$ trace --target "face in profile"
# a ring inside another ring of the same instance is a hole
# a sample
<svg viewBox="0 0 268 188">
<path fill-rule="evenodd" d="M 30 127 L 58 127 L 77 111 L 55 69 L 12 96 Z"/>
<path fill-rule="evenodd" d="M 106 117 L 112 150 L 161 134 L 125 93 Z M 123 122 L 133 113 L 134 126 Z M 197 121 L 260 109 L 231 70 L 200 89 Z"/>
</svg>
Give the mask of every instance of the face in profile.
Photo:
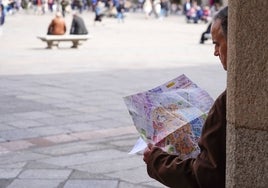
<svg viewBox="0 0 268 188">
<path fill-rule="evenodd" d="M 214 46 L 214 55 L 219 57 L 224 69 L 227 70 L 227 40 L 223 33 L 221 26 L 221 21 L 218 19 L 213 22 L 211 29 L 212 38 Z"/>
</svg>

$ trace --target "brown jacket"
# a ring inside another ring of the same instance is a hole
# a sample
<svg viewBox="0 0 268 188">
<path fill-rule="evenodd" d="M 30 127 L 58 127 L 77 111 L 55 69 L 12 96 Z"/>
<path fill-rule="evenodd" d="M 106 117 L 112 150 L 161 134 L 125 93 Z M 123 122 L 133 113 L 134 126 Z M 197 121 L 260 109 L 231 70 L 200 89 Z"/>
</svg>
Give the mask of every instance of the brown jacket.
<svg viewBox="0 0 268 188">
<path fill-rule="evenodd" d="M 199 145 L 201 152 L 195 159 L 191 158 L 183 161 L 179 159 L 176 155 L 170 155 L 160 149 L 161 148 L 154 147 L 147 166 L 147 171 L 150 177 L 155 179 L 169 187 L 176 188 L 225 188 L 225 177 L 226 155 L 226 91 L 224 91 L 217 99 L 211 109 L 204 125 L 199 143 Z"/>
<path fill-rule="evenodd" d="M 51 22 L 48 28 L 48 34 L 53 35 L 61 35 L 65 34 L 66 30 L 66 25 L 64 19 L 61 17 L 55 17 Z"/>
</svg>

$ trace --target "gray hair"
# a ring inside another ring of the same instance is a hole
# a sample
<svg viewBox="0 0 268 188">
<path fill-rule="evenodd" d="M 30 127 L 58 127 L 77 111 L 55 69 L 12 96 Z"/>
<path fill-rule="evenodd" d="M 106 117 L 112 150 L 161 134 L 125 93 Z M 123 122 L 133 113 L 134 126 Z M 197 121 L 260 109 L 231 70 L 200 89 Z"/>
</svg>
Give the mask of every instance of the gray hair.
<svg viewBox="0 0 268 188">
<path fill-rule="evenodd" d="M 223 34 L 227 40 L 228 23 L 228 6 L 227 6 L 223 8 L 214 16 L 213 21 L 216 21 L 218 18 L 221 22 L 221 26 L 223 33 Z"/>
<path fill-rule="evenodd" d="M 62 16 L 61 12 L 56 12 L 56 17 L 62 17 Z"/>
</svg>

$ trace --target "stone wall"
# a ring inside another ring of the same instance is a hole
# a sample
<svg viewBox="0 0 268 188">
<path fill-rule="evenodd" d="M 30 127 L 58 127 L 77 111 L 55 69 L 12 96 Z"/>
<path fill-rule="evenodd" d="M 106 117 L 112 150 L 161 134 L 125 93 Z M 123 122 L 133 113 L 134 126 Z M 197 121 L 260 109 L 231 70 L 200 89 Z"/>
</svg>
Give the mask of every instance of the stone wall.
<svg viewBox="0 0 268 188">
<path fill-rule="evenodd" d="M 228 0 L 229 9 L 228 50 L 227 107 L 227 120 L 228 124 L 227 129 L 227 175 L 226 180 L 227 182 L 226 187 L 249 188 L 268 187 L 268 123 L 268 68 L 268 23 L 268 0 Z"/>
</svg>

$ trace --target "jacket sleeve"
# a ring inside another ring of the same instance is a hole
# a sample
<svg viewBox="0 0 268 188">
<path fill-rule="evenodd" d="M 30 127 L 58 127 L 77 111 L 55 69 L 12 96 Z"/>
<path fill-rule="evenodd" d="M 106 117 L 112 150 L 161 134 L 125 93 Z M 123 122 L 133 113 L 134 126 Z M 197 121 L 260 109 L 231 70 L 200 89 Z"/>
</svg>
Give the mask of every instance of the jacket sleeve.
<svg viewBox="0 0 268 188">
<path fill-rule="evenodd" d="M 149 159 L 149 163 L 147 165 L 147 171 L 149 176 L 169 187 L 176 188 L 194 188 L 198 187 L 207 188 L 225 188 L 225 183 L 226 143 L 226 90 L 216 100 L 209 113 L 203 128 L 201 137 L 199 142 L 199 146 L 201 151 L 199 155 L 195 158 L 191 158 L 184 160 L 179 159 L 177 155 L 171 155 L 161 150 L 160 148 L 154 147 Z"/>
</svg>

